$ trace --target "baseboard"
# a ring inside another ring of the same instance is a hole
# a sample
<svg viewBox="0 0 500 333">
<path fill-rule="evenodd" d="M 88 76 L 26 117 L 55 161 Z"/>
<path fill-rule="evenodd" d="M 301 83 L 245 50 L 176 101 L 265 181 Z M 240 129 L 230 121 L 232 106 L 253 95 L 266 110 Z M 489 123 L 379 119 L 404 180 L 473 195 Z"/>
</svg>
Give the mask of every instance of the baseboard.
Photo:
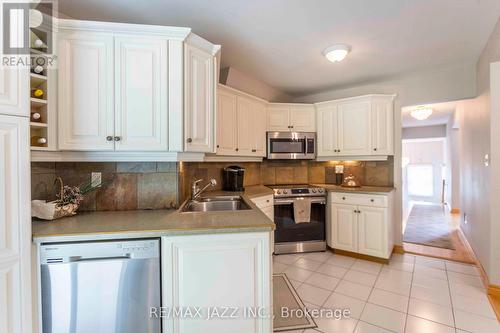
<svg viewBox="0 0 500 333">
<path fill-rule="evenodd" d="M 488 295 L 491 295 L 495 297 L 500 297 L 500 286 L 491 284 L 488 287 Z"/>
<path fill-rule="evenodd" d="M 361 254 L 353 252 L 336 249 L 332 249 L 334 253 L 341 255 L 352 257 L 357 259 L 361 259 L 375 262 L 384 264 L 388 264 L 389 263 L 389 259 L 387 259 Z"/>
<path fill-rule="evenodd" d="M 460 214 L 460 209 L 458 208 L 452 208 L 450 211 L 451 214 Z"/>
<path fill-rule="evenodd" d="M 402 245 L 394 245 L 392 253 L 403 254 L 405 253 L 405 251 Z"/>
</svg>

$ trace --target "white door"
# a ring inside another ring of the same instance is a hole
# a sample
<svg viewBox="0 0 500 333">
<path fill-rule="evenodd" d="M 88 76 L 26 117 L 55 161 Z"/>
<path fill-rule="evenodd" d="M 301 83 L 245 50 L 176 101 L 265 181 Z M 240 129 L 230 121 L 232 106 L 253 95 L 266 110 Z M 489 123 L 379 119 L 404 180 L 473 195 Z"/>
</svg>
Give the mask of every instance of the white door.
<svg viewBox="0 0 500 333">
<path fill-rule="evenodd" d="M 374 97 L 372 103 L 372 108 L 371 112 L 372 118 L 371 122 L 372 124 L 372 155 L 394 155 L 393 142 L 394 131 L 393 124 L 393 106 L 392 97 Z"/>
<path fill-rule="evenodd" d="M 88 32 L 84 33 L 59 33 L 58 84 L 58 106 L 59 112 L 58 119 L 59 149 L 64 150 L 114 150 L 114 111 L 113 84 L 114 80 L 113 69 L 113 36 L 105 34 L 94 34 Z"/>
<path fill-rule="evenodd" d="M 388 248 L 387 250 L 388 242 L 387 238 L 388 232 L 388 222 L 387 209 L 385 208 L 359 206 L 358 209 L 361 213 L 358 213 L 358 229 L 359 233 L 358 242 L 358 252 L 367 255 L 378 257 L 388 258 Z"/>
<path fill-rule="evenodd" d="M 31 273 L 30 260 L 31 230 L 30 184 L 29 143 L 29 117 L 0 116 L 0 332 L 18 333 L 31 332 Z"/>
<path fill-rule="evenodd" d="M 289 106 L 285 105 L 275 104 L 269 104 L 267 110 L 267 131 L 290 131 L 290 110 Z"/>
<path fill-rule="evenodd" d="M 253 140 L 252 151 L 252 155 L 266 157 L 266 108 L 264 104 L 259 102 L 254 101 L 252 104 L 253 136 L 252 139 Z"/>
<path fill-rule="evenodd" d="M 313 105 L 290 105 L 290 125 L 292 126 L 291 130 L 299 132 L 315 132 L 316 128 L 315 109 Z"/>
<path fill-rule="evenodd" d="M 236 155 L 237 141 L 237 97 L 233 94 L 227 93 L 219 90 L 218 94 L 217 103 L 218 104 L 217 111 L 216 128 L 217 126 L 217 155 Z"/>
<path fill-rule="evenodd" d="M 358 224 L 356 211 L 358 207 L 353 205 L 333 204 L 331 206 L 331 219 L 330 238 L 332 242 L 332 248 L 355 252 L 357 252 L 358 248 Z"/>
<path fill-rule="evenodd" d="M 168 40 L 143 37 L 115 37 L 115 126 L 116 150 L 155 151 L 166 151 L 168 147 L 168 106 L 167 71 L 168 63 L 167 52 Z"/>
<path fill-rule="evenodd" d="M 216 82 L 215 65 L 215 57 L 190 45 L 186 44 L 184 49 L 185 55 L 185 87 L 184 91 L 185 97 L 185 111 L 184 116 L 185 138 L 185 151 L 192 152 L 214 152 L 214 124 L 215 102 L 215 86 Z"/>
<path fill-rule="evenodd" d="M 317 156 L 334 156 L 338 155 L 338 134 L 337 130 L 338 126 L 338 114 L 336 105 L 331 105 L 327 107 L 322 107 L 318 108 L 317 113 L 317 145 L 318 149 Z"/>
<path fill-rule="evenodd" d="M 184 318 L 165 318 L 163 324 L 163 332 L 167 333 L 227 332 L 250 333 L 272 333 L 272 320 L 268 318 L 245 318 L 242 309 L 253 307 L 261 307 L 267 311 L 271 311 L 271 269 L 269 239 L 269 231 L 260 233 L 249 233 L 166 237 L 162 238 L 163 307 L 171 308 L 201 307 L 205 312 L 209 308 L 235 307 L 241 309 L 236 318 L 228 319 L 213 318 L 209 320 Z"/>
<path fill-rule="evenodd" d="M 254 125 L 255 121 L 254 116 L 252 113 L 252 103 L 248 98 L 237 96 L 237 124 L 238 122 L 237 131 L 237 149 L 238 155 L 246 156 L 250 156 L 254 153 L 252 152 L 254 141 Z"/>
<path fill-rule="evenodd" d="M 371 145 L 371 103 L 368 101 L 356 101 L 352 102 L 346 102 L 338 104 L 338 123 L 339 155 L 343 156 L 362 155 L 370 155 L 372 150 Z"/>
</svg>

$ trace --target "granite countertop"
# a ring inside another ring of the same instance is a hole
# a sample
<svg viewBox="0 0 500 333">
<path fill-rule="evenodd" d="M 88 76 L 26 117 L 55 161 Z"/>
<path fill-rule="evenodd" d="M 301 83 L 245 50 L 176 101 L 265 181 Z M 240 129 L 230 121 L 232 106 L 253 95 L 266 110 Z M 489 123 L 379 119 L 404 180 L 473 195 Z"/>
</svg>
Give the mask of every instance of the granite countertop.
<svg viewBox="0 0 500 333">
<path fill-rule="evenodd" d="M 212 212 L 198 212 L 180 213 L 176 210 L 148 210 L 93 212 L 83 212 L 72 217 L 68 217 L 53 221 L 47 221 L 33 220 L 32 229 L 33 240 L 38 243 L 49 242 L 134 238 L 156 237 L 181 234 L 199 234 L 266 231 L 274 230 L 275 224 L 250 201 L 251 198 L 272 194 L 272 190 L 264 186 L 252 186 L 246 188 L 244 193 L 219 191 L 207 192 L 207 194 L 243 195 L 244 199 L 250 206 L 252 210 Z"/>
<path fill-rule="evenodd" d="M 355 193 L 366 194 L 386 194 L 391 192 L 395 190 L 395 187 L 369 186 L 364 186 L 353 188 L 343 187 L 338 185 L 328 184 L 312 184 L 312 185 L 324 188 L 328 191 L 335 192 Z"/>
</svg>

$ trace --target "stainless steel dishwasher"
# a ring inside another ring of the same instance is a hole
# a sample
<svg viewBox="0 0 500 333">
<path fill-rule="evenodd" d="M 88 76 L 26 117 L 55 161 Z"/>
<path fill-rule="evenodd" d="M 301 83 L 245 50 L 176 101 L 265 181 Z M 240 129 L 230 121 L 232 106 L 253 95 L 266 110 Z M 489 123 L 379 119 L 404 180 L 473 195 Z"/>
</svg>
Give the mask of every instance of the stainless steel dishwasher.
<svg viewBox="0 0 500 333">
<path fill-rule="evenodd" d="M 41 271 L 42 317 L 43 333 L 160 333 L 161 326 L 160 319 L 150 317 L 150 307 L 161 307 L 159 240 L 155 239 L 142 240 L 47 244 L 41 246 Z"/>
</svg>

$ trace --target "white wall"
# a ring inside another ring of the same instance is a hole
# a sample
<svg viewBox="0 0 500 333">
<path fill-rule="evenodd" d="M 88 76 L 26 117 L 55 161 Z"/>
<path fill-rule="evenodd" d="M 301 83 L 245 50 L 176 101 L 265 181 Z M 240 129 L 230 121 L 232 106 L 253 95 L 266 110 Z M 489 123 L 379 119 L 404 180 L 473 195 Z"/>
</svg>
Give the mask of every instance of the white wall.
<svg viewBox="0 0 500 333">
<path fill-rule="evenodd" d="M 431 126 L 407 127 L 402 129 L 402 139 L 418 139 L 439 138 L 443 138 L 447 136 L 446 125 L 434 125 Z"/>
<path fill-rule="evenodd" d="M 394 183 L 396 188 L 395 201 L 395 221 L 402 221 L 402 199 L 401 150 L 401 107 L 416 105 L 458 100 L 475 96 L 475 66 L 469 65 L 458 66 L 391 79 L 363 84 L 341 89 L 335 89 L 318 93 L 295 98 L 293 102 L 317 102 L 374 93 L 398 94 L 395 100 L 395 117 L 394 121 L 395 129 Z M 402 244 L 402 223 L 395 223 L 396 244 Z"/>
<path fill-rule="evenodd" d="M 447 148 L 447 158 L 446 162 L 447 168 L 446 183 L 447 183 L 445 200 L 449 204 L 449 208 L 456 211 L 460 211 L 460 179 L 461 175 L 460 166 L 461 156 L 460 129 L 460 125 L 458 121 L 457 115 L 459 111 L 456 111 L 446 126 Z"/>
<path fill-rule="evenodd" d="M 228 67 L 221 70 L 219 82 L 223 84 L 271 102 L 290 102 L 293 98 L 292 96 L 272 87 L 261 81 L 255 79 L 246 74 L 232 67 Z"/>
</svg>

